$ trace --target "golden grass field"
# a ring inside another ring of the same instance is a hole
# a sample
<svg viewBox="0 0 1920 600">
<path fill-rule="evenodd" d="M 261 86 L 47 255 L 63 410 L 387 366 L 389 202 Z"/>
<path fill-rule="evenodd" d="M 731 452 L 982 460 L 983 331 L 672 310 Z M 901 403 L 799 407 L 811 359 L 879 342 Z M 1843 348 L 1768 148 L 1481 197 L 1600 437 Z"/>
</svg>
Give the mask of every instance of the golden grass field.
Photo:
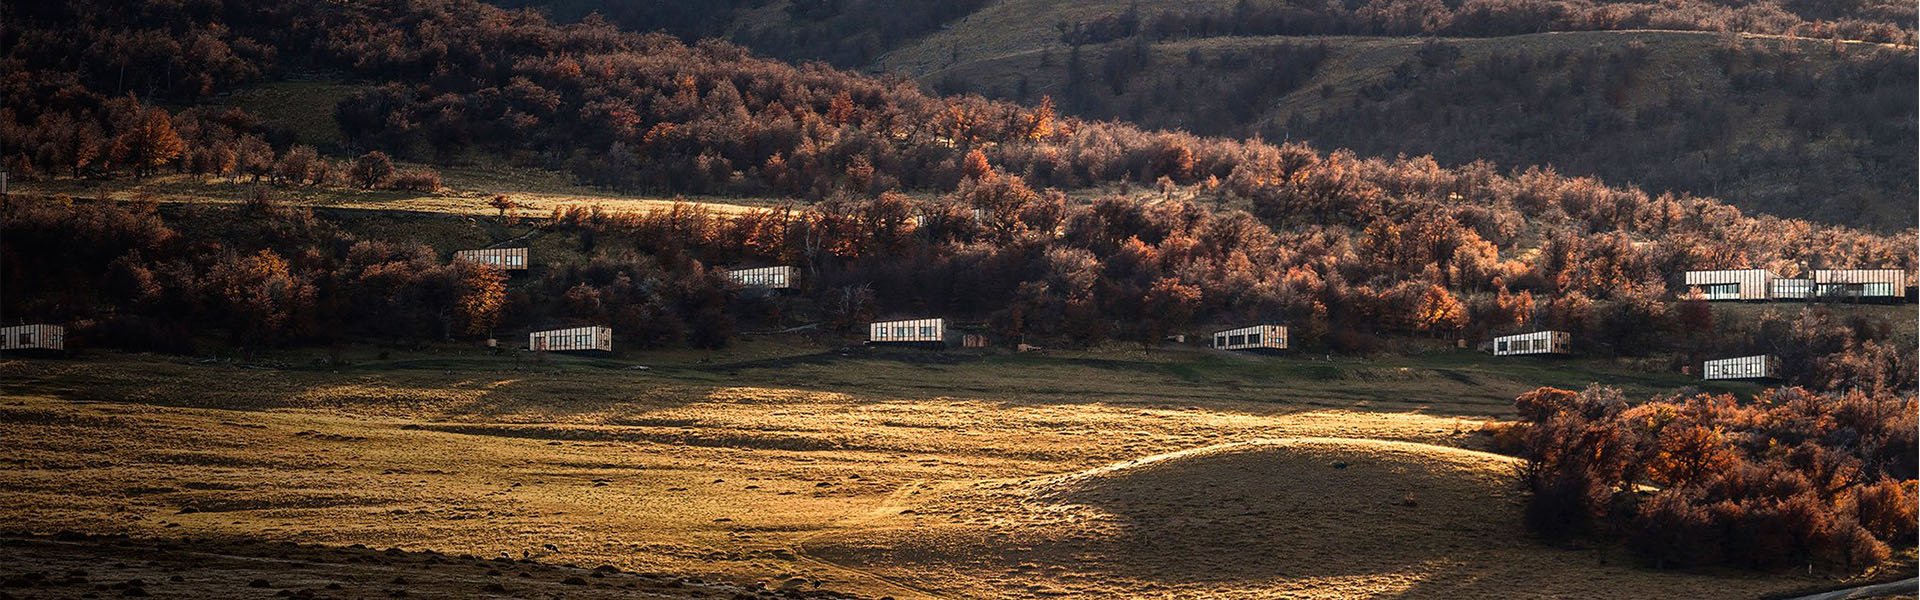
<svg viewBox="0 0 1920 600">
<path fill-rule="evenodd" d="M 500 213 L 487 203 L 496 195 L 506 195 L 519 206 L 509 213 L 517 217 L 547 217 L 556 209 L 569 207 L 596 208 L 609 212 L 641 212 L 670 209 L 676 204 L 693 204 L 723 215 L 773 207 L 780 203 L 773 199 L 700 197 L 691 198 L 630 195 L 574 184 L 566 174 L 550 170 L 487 164 L 459 167 L 436 167 L 443 177 L 444 189 L 437 192 L 423 192 L 315 186 L 287 187 L 253 183 L 251 179 L 171 173 L 142 178 L 77 179 L 68 177 L 15 183 L 13 192 L 24 195 L 83 199 L 148 200 L 168 204 L 235 204 L 247 201 L 258 190 L 265 190 L 270 198 L 292 206 L 384 212 L 393 211 L 492 217 Z M 401 163 L 401 168 L 419 166 Z"/>
<path fill-rule="evenodd" d="M 439 555 L 536 560 L 545 570 L 525 581 L 506 571 L 507 596 L 553 589 L 620 590 L 610 579 L 566 589 L 564 563 L 664 575 L 609 575 L 643 588 L 690 576 L 738 585 L 900 598 L 1157 597 L 1748 597 L 1833 584 L 1809 575 L 1641 570 L 1613 550 L 1551 547 L 1531 540 L 1519 526 L 1511 459 L 1476 451 L 1481 423 L 1511 414 L 1506 398 L 1542 379 L 1612 381 L 1639 395 L 1681 384 L 1685 378 L 1606 361 L 1493 361 L 1465 352 L 1379 360 L 1248 357 L 1197 350 L 1064 352 L 1043 356 L 874 351 L 792 339 L 758 339 L 724 352 L 627 352 L 607 358 L 499 356 L 464 345 L 435 346 L 382 358 L 372 349 L 353 349 L 344 368 L 316 363 L 321 352 L 280 352 L 240 361 L 86 352 L 73 359 L 0 359 L 0 435 L 9 448 L 0 468 L 0 516 L 14 532 L 116 534 L 193 544 L 225 566 L 286 541 L 320 546 L 272 556 L 352 546 L 405 549 L 392 569 L 413 565 L 415 594 L 474 589 L 496 579 L 470 563 L 433 570 Z M 0 551 L 47 560 L 107 560 L 115 548 L 81 550 L 35 537 L 0 544 Z M 366 564 L 337 556 L 307 562 L 306 590 L 329 577 L 381 591 Z M 234 567 L 193 577 L 235 583 L 258 571 Z"/>
</svg>

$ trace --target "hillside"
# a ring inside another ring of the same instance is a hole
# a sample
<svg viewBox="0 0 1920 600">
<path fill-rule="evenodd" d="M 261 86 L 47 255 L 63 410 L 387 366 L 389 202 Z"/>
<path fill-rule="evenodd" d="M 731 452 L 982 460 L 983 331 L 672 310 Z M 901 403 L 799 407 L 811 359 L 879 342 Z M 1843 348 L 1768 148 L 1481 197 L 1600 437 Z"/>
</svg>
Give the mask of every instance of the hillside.
<svg viewBox="0 0 1920 600">
<path fill-rule="evenodd" d="M 1381 156 L 1430 154 L 1447 166 L 1486 160 L 1503 169 L 1541 165 L 1651 190 L 1719 197 L 1749 211 L 1892 231 L 1914 224 L 1916 78 L 1912 52 L 1913 8 L 1899 3 L 1635 2 L 1476 3 L 1304 5 L 1216 0 L 1147 5 L 1122 1 L 1044 2 L 1029 0 L 878 7 L 847 1 L 717 3 L 690 14 L 649 4 L 602 11 L 604 17 L 633 30 L 663 29 L 685 37 L 724 36 L 769 56 L 904 74 L 941 93 L 970 92 L 1033 103 L 1049 94 L 1067 114 L 1218 135 L 1258 135 Z M 541 7 L 562 20 L 580 18 L 592 9 L 578 2 L 513 0 L 505 5 Z"/>
<path fill-rule="evenodd" d="M 1072 48 L 1048 39 L 1031 48 L 968 60 L 919 62 L 911 47 L 889 57 L 888 68 L 903 69 L 934 89 L 1032 101 L 1049 95 L 1068 113 L 1220 135 L 1258 135 L 1377 155 L 1431 155 L 1447 166 L 1487 160 L 1504 169 L 1544 163 L 1568 174 L 1594 175 L 1615 183 L 1719 197 L 1748 211 L 1890 230 L 1914 224 L 1916 83 L 1911 47 L 1747 36 L 1738 40 L 1707 32 L 1555 32 L 1495 38 L 1340 37 L 1310 36 L 1215 37 L 1146 43 L 1132 39 Z M 981 26 L 978 48 L 1020 43 L 1004 29 Z"/>
<path fill-rule="evenodd" d="M 1420 443 L 1332 438 L 1281 438 L 1220 444 L 1131 459 L 1078 472 L 927 486 L 894 496 L 854 528 L 808 542 L 806 551 L 951 597 L 1014 599 L 1058 597 L 1195 598 L 1488 598 L 1512 596 L 1750 598 L 1793 589 L 1806 583 L 1698 573 L 1647 573 L 1586 550 L 1558 548 L 1532 541 L 1518 525 L 1521 501 L 1504 481 L 1519 464 L 1509 457 Z"/>
</svg>

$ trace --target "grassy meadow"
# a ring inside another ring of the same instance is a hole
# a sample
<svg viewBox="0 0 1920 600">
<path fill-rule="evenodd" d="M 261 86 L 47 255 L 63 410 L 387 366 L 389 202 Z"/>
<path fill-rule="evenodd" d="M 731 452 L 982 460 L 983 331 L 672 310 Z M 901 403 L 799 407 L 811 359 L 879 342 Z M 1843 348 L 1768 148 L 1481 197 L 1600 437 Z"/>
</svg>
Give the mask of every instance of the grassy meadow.
<svg viewBox="0 0 1920 600">
<path fill-rule="evenodd" d="M 1615 361 L 1512 359 L 1455 351 L 1382 359 L 1239 355 L 1192 348 L 1118 348 L 1024 354 L 876 350 L 827 339 L 761 336 L 724 351 L 628 351 L 605 357 L 539 356 L 452 343 L 412 349 L 348 348 L 337 366 L 316 350 L 270 352 L 242 360 L 89 352 L 67 359 L 0 359 L 0 432 L 13 449 L 0 471 L 0 515 L 24 531 L 364 546 L 583 565 L 875 597 L 930 598 L 1122 595 L 1137 597 L 1422 597 L 1534 595 L 1637 597 L 1658 589 L 1730 598 L 1828 585 L 1817 576 L 1645 571 L 1609 548 L 1552 548 L 1521 532 L 1512 459 L 1482 452 L 1481 424 L 1511 414 L 1511 395 L 1538 385 L 1618 384 L 1636 398 L 1693 384 L 1688 378 Z M 1110 552 L 1145 534 L 1167 545 L 1165 552 Z"/>
</svg>

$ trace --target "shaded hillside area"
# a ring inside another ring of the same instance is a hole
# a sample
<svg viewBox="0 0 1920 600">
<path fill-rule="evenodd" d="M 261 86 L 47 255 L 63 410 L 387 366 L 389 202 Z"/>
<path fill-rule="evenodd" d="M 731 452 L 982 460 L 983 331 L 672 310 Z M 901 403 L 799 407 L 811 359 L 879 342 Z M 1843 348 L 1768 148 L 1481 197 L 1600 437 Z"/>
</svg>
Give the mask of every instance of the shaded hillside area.
<svg viewBox="0 0 1920 600">
<path fill-rule="evenodd" d="M 956 0 L 723 0 L 695 3 L 666 0 L 641 0 L 613 3 L 590 0 L 487 0 L 504 8 L 535 10 L 563 23 L 594 19 L 638 31 L 663 31 L 689 41 L 718 36 L 750 47 L 759 53 L 788 61 L 820 60 L 846 69 L 877 63 L 921 73 L 942 63 L 971 62 L 1058 41 L 1070 44 L 1100 43 L 1138 36 L 1158 41 L 1223 36 L 1302 35 L 1350 35 L 1492 37 L 1555 31 L 1657 30 L 1748 33 L 1912 44 L 1915 6 L 1896 0 L 1852 0 L 1844 3 L 1813 0 L 1361 0 L 1315 3 L 1292 0 L 1193 0 L 1148 4 L 1133 0 Z"/>
<path fill-rule="evenodd" d="M 465 2 L 341 6 L 317 2 L 169 9 L 163 4 L 46 5 L 18 11 L 4 47 L 19 76 L 6 81 L 0 133 L 7 168 L 19 180 L 151 177 L 167 170 L 300 186 L 342 185 L 433 193 L 446 183 L 433 171 L 392 168 L 384 156 L 349 165 L 337 160 L 370 150 L 432 165 L 502 165 L 568 172 L 575 182 L 627 192 L 823 199 L 836 195 L 956 190 L 971 150 L 1037 188 L 1083 189 L 1121 184 L 1194 186 L 1233 181 L 1239 146 L 1054 115 L 1052 108 L 928 94 L 900 81 L 761 59 L 727 43 L 625 33 L 598 18 L 559 26 L 536 14 Z M 1699 32 L 1584 32 L 1426 42 L 1404 37 L 1245 37 L 1238 34 L 1192 39 L 1136 24 L 1110 43 L 1075 23 L 1103 23 L 1103 3 L 1035 11 L 1024 24 L 1006 20 L 1010 3 L 993 4 L 886 56 L 888 68 L 943 67 L 924 76 L 938 88 L 1031 99 L 1050 96 L 1065 113 L 1129 119 L 1204 133 L 1260 133 L 1273 140 L 1304 139 L 1386 156 L 1432 154 L 1445 167 L 1487 158 L 1496 173 L 1537 165 L 1683 195 L 1722 195 L 1741 208 L 1895 231 L 1913 222 L 1914 75 L 1909 54 L 1875 44 L 1733 39 Z M 974 32 L 981 41 L 926 62 L 925 45 Z M 774 24 L 792 5 L 765 5 L 752 14 Z M 1005 57 L 979 63 L 981 48 L 1014 50 Z M 1284 19 L 1248 31 L 1290 31 Z"/>
<path fill-rule="evenodd" d="M 1067 114 L 1217 135 L 1259 135 L 1376 155 L 1431 155 L 1447 166 L 1485 159 L 1504 169 L 1540 165 L 1649 189 L 1720 197 L 1746 210 L 1887 230 L 1914 224 L 1915 70 L 1911 48 L 1915 10 L 1911 3 L 1774 1 L 1637 3 L 1600 0 L 1303 3 L 1254 0 L 1146 4 L 1118 0 L 876 3 L 859 0 L 735 0 L 692 7 L 667 1 L 610 5 L 574 0 L 496 0 L 500 5 L 535 8 L 563 21 L 597 17 L 631 30 L 665 31 L 689 40 L 722 36 L 768 56 L 907 74 L 941 93 L 974 93 L 1029 102 L 1051 94 Z M 1446 47 L 1427 47 L 1430 36 L 1447 38 Z"/>
<path fill-rule="evenodd" d="M 1369 155 L 1430 155 L 1446 166 L 1488 160 L 1503 168 L 1545 164 L 1569 174 L 1594 175 L 1615 183 L 1719 197 L 1745 210 L 1881 229 L 1897 229 L 1914 223 L 1916 77 L 1910 48 L 1666 32 L 1583 32 L 1490 39 L 1334 38 L 1283 37 L 1217 38 L 1149 44 L 1139 40 L 1038 50 L 940 69 L 923 77 L 938 91 L 1033 101 L 1050 95 L 1066 113 L 1221 135 L 1260 135 L 1273 140 L 1293 139 Z"/>
</svg>

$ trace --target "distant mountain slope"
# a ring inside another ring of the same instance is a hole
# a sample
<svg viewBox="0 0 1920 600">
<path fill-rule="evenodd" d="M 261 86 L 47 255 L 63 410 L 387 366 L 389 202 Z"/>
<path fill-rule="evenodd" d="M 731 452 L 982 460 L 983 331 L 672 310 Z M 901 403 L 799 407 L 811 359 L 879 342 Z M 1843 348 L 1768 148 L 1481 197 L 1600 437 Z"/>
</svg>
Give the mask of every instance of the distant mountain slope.
<svg viewBox="0 0 1920 600">
<path fill-rule="evenodd" d="M 1865 43 L 1848 44 L 1686 32 L 1571 32 L 1495 38 L 1291 37 L 1220 37 L 1147 44 L 1131 41 L 1067 48 L 1047 48 L 945 67 L 920 77 L 941 92 L 966 92 L 1031 101 L 1050 94 L 1067 113 L 1214 134 L 1305 140 L 1321 147 L 1348 148 L 1364 155 L 1432 155 L 1444 165 L 1486 160 L 1507 168 L 1545 163 L 1570 174 L 1595 175 L 1617 183 L 1720 197 L 1747 210 L 1888 230 L 1915 223 L 1916 81 L 1912 49 Z"/>
<path fill-rule="evenodd" d="M 1916 8 L 1910 1 L 1868 0 L 1841 3 L 1812 0 L 1667 0 L 1653 3 L 1610 0 L 1367 0 L 1317 3 L 1292 0 L 1183 0 L 1178 2 L 1144 3 L 1133 0 L 1000 0 L 885 56 L 879 64 L 888 69 L 922 74 L 942 67 L 999 57 L 1053 45 L 1099 43 L 1137 37 L 1153 41 L 1231 36 L 1308 35 L 1495 37 L 1546 32 L 1622 30 L 1687 30 L 1852 39 L 1913 44 Z"/>
<path fill-rule="evenodd" d="M 1379 0 L 1319 4 L 1274 0 L 1189 0 L 1152 4 L 1126 0 L 986 0 L 876 3 L 870 0 L 734 0 L 691 7 L 667 1 L 607 5 L 579 0 L 493 0 L 500 5 L 544 9 L 560 20 L 578 19 L 596 11 L 628 30 L 664 30 L 689 39 L 723 36 L 769 56 L 905 74 L 940 92 L 970 92 L 1031 102 L 1050 94 L 1066 114 L 1214 134 L 1303 140 L 1374 155 L 1432 155 L 1445 165 L 1485 159 L 1504 169 L 1540 165 L 1649 189 L 1719 196 L 1747 210 L 1890 231 L 1915 223 L 1916 86 L 1912 3 L 1876 0 L 1839 3 L 1804 0 L 1627 2 L 1608 0 Z"/>
</svg>

